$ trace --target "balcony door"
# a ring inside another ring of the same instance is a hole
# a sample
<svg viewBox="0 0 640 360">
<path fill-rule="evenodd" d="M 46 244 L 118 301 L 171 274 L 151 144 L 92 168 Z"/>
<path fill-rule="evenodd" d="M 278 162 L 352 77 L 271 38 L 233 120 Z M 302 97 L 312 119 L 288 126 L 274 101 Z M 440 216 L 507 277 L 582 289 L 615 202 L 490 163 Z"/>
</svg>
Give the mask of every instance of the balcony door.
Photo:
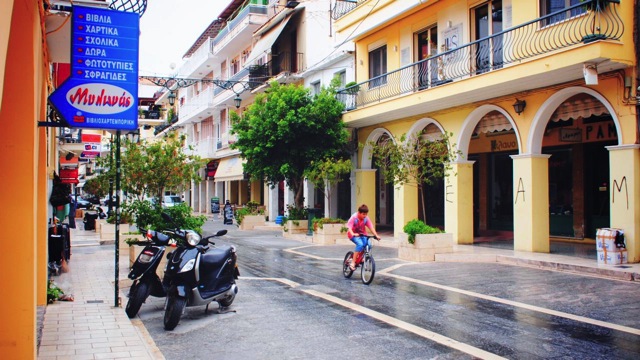
<svg viewBox="0 0 640 360">
<path fill-rule="evenodd" d="M 476 74 L 483 73 L 493 69 L 501 68 L 503 64 L 503 42 L 502 35 L 488 39 L 487 38 L 502 31 L 503 30 L 502 15 L 502 0 L 496 1 L 489 1 L 473 9 L 471 14 L 474 24 L 473 41 L 481 40 L 475 46 L 475 64 Z"/>
<path fill-rule="evenodd" d="M 437 27 L 434 26 L 420 32 L 416 33 L 415 37 L 416 47 L 416 57 L 415 61 L 417 64 L 414 70 L 416 71 L 417 76 L 418 89 L 421 90 L 427 88 L 431 84 L 437 83 L 438 77 L 437 59 L 425 60 L 437 54 Z"/>
</svg>

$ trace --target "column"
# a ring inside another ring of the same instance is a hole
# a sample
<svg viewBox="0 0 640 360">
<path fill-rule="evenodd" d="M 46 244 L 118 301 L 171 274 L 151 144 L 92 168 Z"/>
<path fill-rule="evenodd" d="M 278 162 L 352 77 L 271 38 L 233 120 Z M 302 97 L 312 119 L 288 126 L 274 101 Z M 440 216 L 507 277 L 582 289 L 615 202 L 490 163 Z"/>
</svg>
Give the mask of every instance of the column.
<svg viewBox="0 0 640 360">
<path fill-rule="evenodd" d="M 191 180 L 190 187 L 190 205 L 193 210 L 194 208 L 194 212 L 197 209 L 196 204 L 196 192 L 195 181 Z"/>
<path fill-rule="evenodd" d="M 286 213 L 287 205 L 295 205 L 295 195 L 291 189 L 288 185 L 286 181 L 285 183 L 284 190 L 284 202 L 285 206 L 284 207 Z"/>
<path fill-rule="evenodd" d="M 261 181 L 257 180 L 258 181 L 255 180 L 250 182 L 250 189 L 251 187 L 250 196 L 250 201 L 252 201 L 262 205 L 266 205 L 262 203 L 262 195 L 263 187 Z"/>
<path fill-rule="evenodd" d="M 354 213 L 360 205 L 365 204 L 369 207 L 369 219 L 376 219 L 376 213 L 375 206 L 376 202 L 375 181 L 375 169 L 356 169 L 355 174 L 356 178 L 355 185 L 356 203 L 354 209 Z"/>
<path fill-rule="evenodd" d="M 610 168 L 610 224 L 612 228 L 619 228 L 624 231 L 625 241 L 628 254 L 628 263 L 635 263 L 640 262 L 640 153 L 640 145 L 632 144 L 633 145 L 610 146 L 606 148 L 609 150 Z"/>
<path fill-rule="evenodd" d="M 304 179 L 303 184 L 303 188 L 304 206 L 307 208 L 313 208 L 316 202 L 317 202 L 315 198 L 315 188 L 314 184 L 307 179 Z"/>
<path fill-rule="evenodd" d="M 276 217 L 281 214 L 278 213 L 278 185 L 268 188 L 267 196 L 268 198 L 267 213 L 270 221 L 275 221 Z"/>
<path fill-rule="evenodd" d="M 416 184 L 405 184 L 398 187 L 394 186 L 394 237 L 398 238 L 403 231 L 403 226 L 410 221 L 418 218 L 418 210 L 419 192 Z"/>
<path fill-rule="evenodd" d="M 514 193 L 513 197 L 514 205 L 514 250 L 519 251 L 539 252 L 548 253 L 550 249 L 549 232 L 549 195 L 548 172 L 548 160 L 551 155 L 537 155 L 527 154 L 525 155 L 513 155 L 513 185 Z"/>
<path fill-rule="evenodd" d="M 458 244 L 473 244 L 473 224 L 473 167 L 474 161 L 458 161 L 451 163 L 451 168 L 445 179 L 445 231 L 452 234 L 454 242 Z"/>
</svg>

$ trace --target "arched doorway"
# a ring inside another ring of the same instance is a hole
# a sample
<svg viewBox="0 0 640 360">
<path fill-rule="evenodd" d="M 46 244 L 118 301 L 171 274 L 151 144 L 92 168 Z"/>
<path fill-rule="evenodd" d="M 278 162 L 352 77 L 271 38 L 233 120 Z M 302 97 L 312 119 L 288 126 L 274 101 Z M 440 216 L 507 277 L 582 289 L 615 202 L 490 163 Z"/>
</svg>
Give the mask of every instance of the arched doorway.
<svg viewBox="0 0 640 360">
<path fill-rule="evenodd" d="M 587 238 L 595 238 L 596 228 L 610 227 L 609 154 L 606 146 L 616 145 L 618 141 L 616 125 L 606 106 L 593 96 L 586 93 L 579 93 L 568 98 L 559 105 L 548 119 L 542 139 L 542 153 L 551 155 L 549 162 L 549 201 L 550 237 Z"/>
<path fill-rule="evenodd" d="M 394 214 L 393 210 L 394 202 L 394 187 L 393 183 L 386 183 L 385 179 L 382 172 L 377 164 L 377 160 L 374 155 L 372 159 L 372 168 L 376 169 L 375 176 L 375 180 L 376 202 L 375 206 L 376 212 L 376 218 L 375 220 L 376 226 L 383 228 L 393 228 L 393 224 Z M 389 141 L 394 141 L 388 133 L 385 133 L 376 140 L 376 145 L 381 145 Z"/>
<path fill-rule="evenodd" d="M 473 191 L 474 237 L 501 237 L 509 239 L 513 238 L 514 217 L 513 212 L 513 161 L 510 156 L 519 154 L 520 144 L 519 135 L 509 114 L 499 107 L 492 105 L 484 105 L 473 111 L 466 120 L 460 138 L 460 150 L 467 153 L 467 159 L 474 162 L 473 169 Z"/>
</svg>

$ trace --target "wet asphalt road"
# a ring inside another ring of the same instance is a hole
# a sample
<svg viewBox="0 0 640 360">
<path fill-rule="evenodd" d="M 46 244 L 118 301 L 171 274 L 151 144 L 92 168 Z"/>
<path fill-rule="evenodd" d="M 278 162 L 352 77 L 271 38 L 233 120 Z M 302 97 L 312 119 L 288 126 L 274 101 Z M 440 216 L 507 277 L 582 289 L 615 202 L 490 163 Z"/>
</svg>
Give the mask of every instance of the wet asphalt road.
<svg viewBox="0 0 640 360">
<path fill-rule="evenodd" d="M 164 299 L 150 298 L 140 311 L 139 316 L 166 359 L 334 359 L 339 357 L 382 359 L 455 359 L 478 358 L 541 359 L 639 359 L 640 353 L 640 284 L 560 272 L 493 263 L 409 263 L 396 259 L 397 249 L 374 247 L 377 272 L 373 283 L 367 287 L 359 280 L 359 268 L 350 280 L 341 274 L 341 261 L 351 246 L 319 246 L 283 238 L 278 232 L 240 231 L 217 220 L 206 222 L 205 234 L 225 227 L 231 231 L 217 242 L 237 246 L 241 276 L 238 282 L 239 292 L 228 313 L 219 314 L 214 303 L 206 314 L 203 307 L 188 307 L 177 329 L 165 332 L 162 323 Z"/>
</svg>

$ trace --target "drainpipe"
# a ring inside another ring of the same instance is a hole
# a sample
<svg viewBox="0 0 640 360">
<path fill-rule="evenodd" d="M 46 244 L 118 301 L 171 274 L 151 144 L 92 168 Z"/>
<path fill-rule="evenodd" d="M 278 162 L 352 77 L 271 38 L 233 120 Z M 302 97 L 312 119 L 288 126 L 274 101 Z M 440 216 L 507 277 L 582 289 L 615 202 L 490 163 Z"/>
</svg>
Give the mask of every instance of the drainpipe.
<svg viewBox="0 0 640 360">
<path fill-rule="evenodd" d="M 640 6 L 638 2 L 639 1 L 635 1 L 634 25 L 633 29 L 634 33 L 635 48 L 636 60 L 636 85 L 638 85 L 640 81 L 639 77 L 640 71 L 640 33 L 638 27 L 638 22 L 640 19 Z M 639 102 L 640 98 L 638 96 L 640 93 L 640 85 L 636 90 L 636 118 L 637 122 L 636 127 L 636 144 L 640 144 L 640 112 Z"/>
</svg>

